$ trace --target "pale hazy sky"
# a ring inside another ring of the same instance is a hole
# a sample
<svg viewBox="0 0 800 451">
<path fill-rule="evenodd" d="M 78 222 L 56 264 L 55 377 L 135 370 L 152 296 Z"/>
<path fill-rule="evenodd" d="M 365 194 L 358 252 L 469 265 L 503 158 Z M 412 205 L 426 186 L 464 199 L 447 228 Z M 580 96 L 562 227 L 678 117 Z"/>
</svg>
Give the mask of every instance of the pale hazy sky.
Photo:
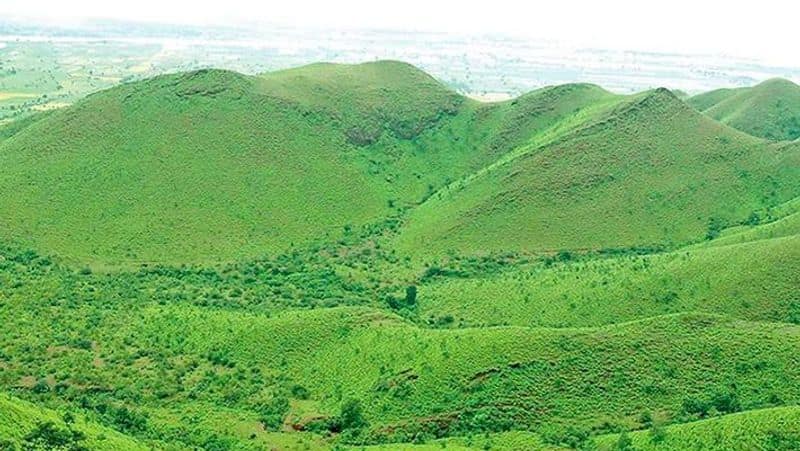
<svg viewBox="0 0 800 451">
<path fill-rule="evenodd" d="M 797 31 L 800 26 L 800 2 L 791 0 L 727 1 L 677 0 L 668 1 L 622 0 L 603 1 L 549 0 L 545 2 L 498 0 L 483 0 L 478 2 L 441 0 L 399 0 L 387 1 L 341 0 L 337 1 L 305 0 L 256 1 L 246 0 L 204 0 L 182 1 L 154 0 L 0 0 L 0 16 L 25 16 L 67 21 L 89 18 L 109 18 L 172 23 L 207 24 L 228 24 L 244 21 L 288 24 L 300 27 L 323 26 L 350 28 L 366 27 L 451 32 L 505 32 L 573 44 L 608 48 L 699 53 L 711 52 L 758 58 L 772 63 L 800 66 Z"/>
</svg>

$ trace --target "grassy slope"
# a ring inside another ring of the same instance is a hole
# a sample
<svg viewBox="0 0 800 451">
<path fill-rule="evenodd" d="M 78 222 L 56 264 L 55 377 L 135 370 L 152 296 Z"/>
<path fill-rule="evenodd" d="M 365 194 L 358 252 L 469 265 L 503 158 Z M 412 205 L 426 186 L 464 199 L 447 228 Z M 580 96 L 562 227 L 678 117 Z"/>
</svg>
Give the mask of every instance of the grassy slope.
<svg viewBox="0 0 800 451">
<path fill-rule="evenodd" d="M 744 89 L 740 88 L 721 88 L 695 95 L 687 99 L 687 103 L 701 112 L 707 110 L 715 105 L 740 93 Z"/>
<path fill-rule="evenodd" d="M 761 141 L 723 126 L 697 113 L 664 89 L 627 100 L 611 113 L 598 115 L 593 124 L 564 135 L 554 141 L 468 181 L 442 190 L 413 212 L 398 241 L 398 246 L 409 253 L 436 255 L 452 250 L 467 253 L 502 251 L 555 251 L 561 249 L 590 249 L 657 244 L 675 244 L 699 239 L 704 236 L 711 218 L 720 223 L 735 223 L 743 220 L 753 211 L 784 202 L 795 196 L 800 188 L 800 148 L 788 146 L 767 146 Z"/>
<path fill-rule="evenodd" d="M 767 220 L 764 224 L 734 227 L 727 230 L 718 238 L 708 243 L 710 245 L 723 245 L 753 241 L 761 239 L 766 239 L 783 237 L 796 235 L 800 235 L 800 197 L 779 206 L 766 213 Z"/>
<path fill-rule="evenodd" d="M 740 450 L 772 450 L 776 451 L 796 449 L 800 446 L 800 407 L 785 407 L 750 411 L 684 424 L 665 427 L 663 440 L 654 440 L 651 432 L 646 431 L 629 434 L 633 447 L 638 450 L 717 450 L 721 451 Z M 615 450 L 620 438 L 617 434 L 596 439 L 599 450 Z"/>
<path fill-rule="evenodd" d="M 788 381 L 800 379 L 796 358 L 798 327 L 742 322 L 706 315 L 678 315 L 595 329 L 546 329 L 504 328 L 437 331 L 418 329 L 368 310 L 341 309 L 286 315 L 271 319 L 177 309 L 161 313 L 151 312 L 141 334 L 157 341 L 168 331 L 176 345 L 183 341 L 183 351 L 219 349 L 236 362 L 258 362 L 284 368 L 285 374 L 308 389 L 323 411 L 334 411 L 342 400 L 352 397 L 364 400 L 374 434 L 408 439 L 411 432 L 421 429 L 437 434 L 526 426 L 545 435 L 559 433 L 567 424 L 602 429 L 604 421 L 624 427 L 634 426 L 643 411 L 658 411 L 669 417 L 678 417 L 682 400 L 689 396 L 710 396 L 733 386 L 745 409 L 764 405 L 772 398 L 796 403 L 800 394 Z"/>
<path fill-rule="evenodd" d="M 371 222 L 391 213 L 389 199 L 414 200 L 425 192 L 424 184 L 408 173 L 399 182 L 384 174 L 371 174 L 358 165 L 362 160 L 347 139 L 346 127 L 325 107 L 336 99 L 321 99 L 325 105 L 307 107 L 295 93 L 269 78 L 252 78 L 219 70 L 167 76 L 115 88 L 92 96 L 74 107 L 57 113 L 22 130 L 2 145 L 2 166 L 10 169 L 0 176 L 3 192 L 16 192 L 3 201 L 3 235 L 24 240 L 46 250 L 86 261 L 171 261 L 222 260 L 276 250 L 330 234 L 336 236 L 344 225 Z M 385 82 L 388 88 L 364 99 L 364 113 L 380 106 L 386 110 L 384 122 L 408 135 L 420 132 L 417 127 L 430 126 L 443 112 L 454 113 L 459 99 L 442 87 L 431 83 L 418 93 L 428 101 L 429 109 L 420 108 L 411 115 L 404 106 L 393 103 L 425 74 L 404 66 Z M 358 119 L 357 111 L 344 111 L 338 115 Z M 410 120 L 411 132 L 393 122 Z M 410 185 L 424 185 L 414 192 Z"/>
<path fill-rule="evenodd" d="M 27 239 L 45 249 L 84 260 L 138 260 L 181 261 L 225 259 L 279 249 L 330 233 L 337 233 L 345 223 L 363 223 L 389 213 L 390 184 L 364 173 L 348 162 L 346 139 L 323 112 L 312 111 L 306 117 L 292 103 L 257 94 L 259 81 L 219 70 L 158 78 L 105 91 L 33 125 L 9 140 L 1 152 L 5 170 L 0 181 L 3 191 L 17 193 L 4 201 L 2 229 L 7 236 Z"/>
<path fill-rule="evenodd" d="M 508 451 L 526 450 L 530 451 L 541 450 L 555 450 L 568 449 L 553 445 L 544 443 L 535 434 L 519 431 L 511 431 L 513 432 L 493 433 L 436 440 L 421 444 L 401 443 L 395 443 L 362 447 L 351 447 L 352 451 L 364 450 L 369 451 L 382 450 L 405 451 L 438 451 L 442 449 L 457 451 L 474 451 L 483 450 Z"/>
<path fill-rule="evenodd" d="M 253 77 L 215 70 L 165 76 L 125 85 L 90 96 L 75 106 L 5 133 L 11 136 L 0 145 L 0 164 L 9 169 L 0 174 L 0 189 L 8 194 L 0 205 L 0 232 L 5 237 L 79 262 L 98 265 L 150 261 L 180 263 L 228 260 L 281 251 L 313 240 L 338 238 L 344 226 L 376 222 L 404 207 L 415 204 L 446 183 L 476 171 L 586 105 L 614 96 L 592 85 L 572 85 L 541 90 L 513 101 L 496 104 L 478 104 L 455 94 L 419 70 L 402 63 L 382 62 L 350 66 L 321 64 Z"/>
<path fill-rule="evenodd" d="M 694 247 L 665 254 L 613 257 L 552 265 L 536 264 L 491 275 L 480 275 L 470 278 L 446 278 L 429 282 L 419 288 L 420 316 L 434 320 L 449 316 L 459 325 L 489 325 L 504 324 L 561 327 L 607 324 L 674 312 L 705 311 L 756 320 L 787 321 L 800 322 L 800 303 L 795 290 L 800 283 L 800 228 L 794 215 L 780 221 L 719 239 L 723 244 L 711 242 L 711 246 Z M 777 238 L 751 242 L 749 238 L 776 234 Z M 788 237 L 777 232 L 794 230 Z M 789 221 L 793 221 L 794 229 L 788 228 Z"/>
<path fill-rule="evenodd" d="M 0 395 L 0 439 L 10 440 L 20 446 L 26 435 L 35 428 L 38 423 L 52 421 L 60 428 L 66 428 L 61 416 L 50 410 L 40 408 L 30 403 L 4 395 Z M 81 443 L 93 450 L 145 450 L 150 448 L 129 437 L 112 430 L 77 418 L 74 429 L 85 434 L 86 439 Z"/>
<path fill-rule="evenodd" d="M 463 277 L 438 277 L 425 281 L 419 288 L 420 318 L 435 322 L 449 316 L 456 325 L 507 325 L 560 327 L 600 325 L 676 312 L 703 311 L 756 320 L 800 323 L 800 301 L 795 293 L 800 281 L 800 216 L 797 212 L 800 198 L 775 208 L 773 214 L 780 218 L 761 225 L 736 227 L 726 231 L 719 238 L 667 253 L 586 258 L 553 264 L 539 262 Z"/>
<path fill-rule="evenodd" d="M 800 398 L 797 353 L 799 333 L 795 325 L 744 322 L 701 314 L 668 315 L 637 322 L 585 329 L 544 329 L 512 327 L 436 330 L 420 328 L 377 309 L 352 307 L 271 313 L 267 310 L 244 311 L 233 297 L 219 305 L 192 306 L 169 292 L 145 290 L 151 296 L 133 297 L 140 289 L 121 278 L 119 288 L 107 289 L 93 275 L 60 275 L 60 269 L 35 263 L 24 277 L 10 275 L 21 284 L 3 284 L 0 321 L 18 326 L 2 335 L 1 385 L 18 389 L 26 396 L 48 402 L 86 403 L 92 411 L 122 404 L 148 417 L 147 433 L 166 441 L 198 446 L 215 437 L 254 447 L 274 440 L 316 443 L 315 437 L 295 438 L 268 435 L 258 425 L 259 404 L 281 392 L 293 399 L 287 422 L 302 424 L 310 417 L 335 414 L 347 398 L 362 399 L 372 439 L 409 440 L 422 428 L 431 437 L 520 428 L 533 430 L 549 442 L 562 442 L 570 426 L 599 433 L 640 427 L 638 416 L 648 410 L 679 421 L 682 401 L 689 396 L 709 398 L 722 391 L 734 390 L 743 408 L 757 408 L 777 402 L 796 403 Z M 289 388 L 298 385 L 308 390 L 308 400 L 295 399 Z M 52 388 L 44 392 L 33 391 L 37 379 Z"/>
<path fill-rule="evenodd" d="M 689 103 L 712 118 L 752 135 L 773 140 L 794 140 L 800 137 L 800 86 L 783 79 L 771 79 L 751 88 L 743 88 L 732 90 L 719 90 L 699 95 L 689 99 Z"/>
</svg>

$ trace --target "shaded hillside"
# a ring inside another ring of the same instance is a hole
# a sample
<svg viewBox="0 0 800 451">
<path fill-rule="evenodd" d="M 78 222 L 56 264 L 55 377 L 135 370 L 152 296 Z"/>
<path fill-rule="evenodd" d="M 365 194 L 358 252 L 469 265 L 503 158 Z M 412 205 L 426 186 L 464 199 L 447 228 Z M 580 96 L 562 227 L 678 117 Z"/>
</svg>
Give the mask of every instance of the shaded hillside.
<svg viewBox="0 0 800 451">
<path fill-rule="evenodd" d="M 794 140 L 800 137 L 800 86 L 783 79 L 771 79 L 751 88 L 729 89 L 717 90 L 690 98 L 688 102 L 700 111 L 721 122 L 752 135 L 773 140 Z"/>
<path fill-rule="evenodd" d="M 585 126 L 542 146 L 532 148 L 521 156 L 465 181 L 451 184 L 412 212 L 396 243 L 408 253 L 441 255 L 449 251 L 472 253 L 515 251 L 533 252 L 655 245 L 669 246 L 715 236 L 721 228 L 744 221 L 754 211 L 787 201 L 800 193 L 800 149 L 796 146 L 769 146 L 757 139 L 731 129 L 699 114 L 665 90 L 658 90 L 628 99 L 609 113 L 599 114 Z"/>
</svg>

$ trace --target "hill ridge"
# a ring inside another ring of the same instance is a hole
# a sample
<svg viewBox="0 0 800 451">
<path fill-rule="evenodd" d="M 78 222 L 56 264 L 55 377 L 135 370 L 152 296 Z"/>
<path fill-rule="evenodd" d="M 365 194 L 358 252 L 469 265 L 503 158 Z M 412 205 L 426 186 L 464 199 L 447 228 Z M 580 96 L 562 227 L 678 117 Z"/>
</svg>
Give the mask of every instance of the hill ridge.
<svg viewBox="0 0 800 451">
<path fill-rule="evenodd" d="M 613 213 L 588 204 L 590 198 L 612 204 L 619 198 L 633 195 L 622 186 L 640 183 L 649 194 L 629 200 L 641 208 L 672 208 L 677 198 L 708 210 L 697 213 L 699 218 L 717 216 L 722 209 L 708 200 L 687 200 L 697 195 L 686 189 L 686 180 L 678 182 L 675 171 L 693 174 L 695 188 L 708 184 L 708 171 L 731 171 L 732 164 L 750 166 L 747 171 L 714 180 L 720 190 L 736 192 L 751 199 L 753 208 L 746 212 L 738 202 L 736 215 L 727 221 L 741 221 L 754 210 L 785 201 L 796 195 L 797 180 L 788 174 L 799 170 L 795 162 L 800 154 L 794 146 L 783 147 L 783 152 L 759 139 L 714 121 L 697 112 L 666 89 L 658 89 L 627 98 L 572 130 L 503 164 L 481 173 L 481 177 L 442 192 L 411 213 L 397 243 L 404 249 L 418 247 L 409 235 L 424 234 L 427 250 L 441 239 L 441 251 L 465 251 L 465 247 L 476 247 L 482 252 L 508 250 L 544 251 L 590 248 L 579 243 L 586 240 L 586 231 L 578 232 L 590 220 L 589 216 L 571 219 L 576 204 L 586 203 L 596 218 Z M 631 227 L 631 216 L 641 215 L 652 224 L 630 229 L 637 237 L 633 243 L 607 242 L 606 237 L 619 237 L 619 232 L 608 230 L 602 246 L 651 245 L 665 232 L 652 230 L 651 239 L 643 239 L 643 230 L 653 226 L 653 213 L 614 204 L 612 208 L 621 215 L 619 226 Z M 742 173 L 759 173 L 759 188 L 769 192 L 764 185 L 779 173 L 784 186 L 781 196 L 773 201 L 752 193 L 753 185 L 742 180 Z M 676 212 L 671 216 L 672 228 L 678 220 L 695 223 L 692 235 L 686 230 L 670 240 L 686 244 L 701 237 L 701 220 Z M 541 241 L 547 230 L 571 228 L 576 227 L 569 239 L 553 236 L 554 242 L 529 247 L 531 242 Z M 518 241 L 514 246 L 491 243 L 501 236 Z M 481 228 L 483 239 L 467 239 L 467 234 Z M 558 201 L 573 206 L 570 210 L 557 208 Z M 664 184 L 662 193 L 653 189 L 657 184 Z M 596 223 L 594 229 L 610 227 Z M 708 196 L 718 197 L 719 193 L 707 192 Z M 661 179 L 653 179 L 656 173 L 662 173 Z M 498 235 L 488 232 L 496 227 Z M 697 167 L 714 168 L 701 171 Z M 717 198 L 723 204 L 731 203 Z"/>
<path fill-rule="evenodd" d="M 717 90 L 695 96 L 688 100 L 691 105 L 708 116 L 754 136 L 776 141 L 800 139 L 800 86 L 790 80 L 782 78 L 772 78 L 751 87 Z"/>
</svg>

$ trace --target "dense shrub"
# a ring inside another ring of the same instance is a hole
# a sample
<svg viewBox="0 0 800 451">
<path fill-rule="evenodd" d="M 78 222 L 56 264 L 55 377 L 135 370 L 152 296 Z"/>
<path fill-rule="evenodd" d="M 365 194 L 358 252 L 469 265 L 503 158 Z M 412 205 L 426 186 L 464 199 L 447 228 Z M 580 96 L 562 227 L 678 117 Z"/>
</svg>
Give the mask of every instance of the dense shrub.
<svg viewBox="0 0 800 451">
<path fill-rule="evenodd" d="M 28 450 L 36 450 L 75 451 L 88 451 L 88 448 L 82 443 L 86 437 L 82 432 L 58 427 L 52 422 L 43 422 L 37 424 L 36 428 L 27 434 L 23 440 L 23 449 Z"/>
</svg>

